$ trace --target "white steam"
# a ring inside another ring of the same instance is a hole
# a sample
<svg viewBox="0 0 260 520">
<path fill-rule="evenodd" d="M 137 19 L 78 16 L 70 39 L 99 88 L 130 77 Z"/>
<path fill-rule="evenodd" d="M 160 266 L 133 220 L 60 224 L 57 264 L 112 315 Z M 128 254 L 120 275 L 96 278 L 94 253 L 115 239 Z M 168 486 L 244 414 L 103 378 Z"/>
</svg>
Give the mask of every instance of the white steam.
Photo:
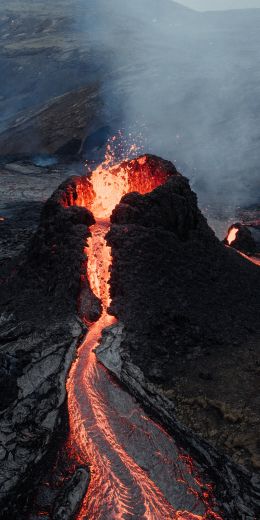
<svg viewBox="0 0 260 520">
<path fill-rule="evenodd" d="M 259 178 L 260 102 L 259 80 L 260 62 L 260 33 L 258 29 L 260 18 L 260 11 L 209 13 L 194 12 L 170 0 L 132 0 L 128 2 L 121 0 L 96 0 L 96 18 L 90 35 L 93 45 L 107 53 L 107 68 L 103 81 L 103 93 L 106 105 L 106 124 L 117 118 L 127 132 L 141 127 L 146 145 L 146 150 L 174 161 L 192 181 L 201 199 L 233 204 L 256 202 Z"/>
</svg>

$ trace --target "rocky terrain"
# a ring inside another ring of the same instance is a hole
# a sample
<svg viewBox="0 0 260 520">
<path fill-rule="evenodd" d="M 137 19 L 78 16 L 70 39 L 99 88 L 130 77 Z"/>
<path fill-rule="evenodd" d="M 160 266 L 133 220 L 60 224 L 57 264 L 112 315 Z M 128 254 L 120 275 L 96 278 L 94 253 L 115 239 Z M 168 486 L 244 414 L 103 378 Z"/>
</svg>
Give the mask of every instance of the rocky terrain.
<svg viewBox="0 0 260 520">
<path fill-rule="evenodd" d="M 234 460 L 254 470 L 259 469 L 258 435 L 259 423 L 259 396 L 257 390 L 257 383 L 259 372 L 259 268 L 241 256 L 234 250 L 221 244 L 198 209 L 195 195 L 190 189 L 186 178 L 174 176 L 171 180 L 148 195 L 130 194 L 125 196 L 112 214 L 112 225 L 107 239 L 112 248 L 113 262 L 111 278 L 112 312 L 124 323 L 125 331 L 122 348 L 129 352 L 132 362 L 141 369 L 145 377 L 173 401 L 180 419 L 220 449 L 233 456 Z"/>
<path fill-rule="evenodd" d="M 50 197 L 52 193 L 62 181 L 73 173 L 75 173 L 75 169 L 71 168 L 67 165 L 57 165 L 40 167 L 30 160 L 26 161 L 13 161 L 11 157 L 8 162 L 0 164 L 0 172 L 3 189 L 2 188 L 0 207 L 0 259 L 2 276 L 4 276 L 4 271 L 10 261 L 16 257 L 23 250 L 38 227 L 41 211 L 46 200 Z"/>
<path fill-rule="evenodd" d="M 77 314 L 77 302 L 82 271 L 85 262 L 84 247 L 88 233 L 88 226 L 93 223 L 93 218 L 89 212 L 83 208 L 66 208 L 66 187 L 69 186 L 69 198 L 75 189 L 75 182 L 71 179 L 55 192 L 42 211 L 37 232 L 8 268 L 5 277 L 1 282 L 1 404 L 0 420 L 1 426 L 1 461 L 0 484 L 1 518 L 26 518 L 26 502 L 30 500 L 29 488 L 33 492 L 34 486 L 41 477 L 42 471 L 47 471 L 49 463 L 49 455 L 61 438 L 65 441 L 66 435 L 66 377 L 76 353 L 77 346 L 85 329 Z M 97 308 L 94 312 L 99 313 L 99 306 L 85 281 L 84 285 L 85 311 L 87 317 L 87 301 L 89 310 Z M 75 477 L 73 489 L 78 487 L 78 492 L 81 496 L 86 486 L 85 472 Z M 72 492 L 70 508 L 75 509 L 75 498 Z M 61 513 L 55 512 L 55 518 L 60 518 Z"/>
<path fill-rule="evenodd" d="M 109 361 L 104 361 L 154 415 L 178 435 L 184 444 L 206 465 L 219 467 L 226 460 L 226 471 L 232 471 L 232 490 L 225 500 L 225 507 L 229 515 L 238 512 L 255 510 L 257 497 L 257 480 L 252 471 L 257 465 L 255 438 L 259 421 L 253 378 L 257 377 L 257 340 L 259 277 L 258 269 L 219 242 L 198 209 L 195 195 L 191 191 L 187 180 L 169 163 L 149 155 L 134 165 L 137 174 L 140 167 L 165 169 L 172 178 L 148 195 L 130 194 L 125 196 L 112 214 L 112 225 L 108 237 L 114 258 L 111 282 L 112 310 L 124 325 L 123 335 L 116 342 L 123 360 L 122 370 L 115 370 Z M 1 209 L 4 218 L 1 222 L 2 239 L 1 322 L 1 385 L 3 397 L 1 403 L 1 497 L 2 517 L 27 519 L 26 502 L 31 503 L 31 497 L 24 491 L 44 475 L 57 449 L 57 444 L 66 440 L 66 400 L 65 381 L 82 334 L 85 329 L 78 317 L 77 304 L 81 316 L 92 321 L 100 315 L 100 303 L 93 297 L 84 274 L 86 258 L 83 251 L 93 217 L 88 211 L 76 205 L 78 184 L 84 190 L 83 178 L 73 177 L 62 183 L 47 202 L 43 204 L 52 189 L 68 172 L 68 165 L 55 165 L 45 168 L 21 161 L 6 164 L 1 168 L 7 182 L 6 200 Z M 69 507 L 63 491 L 55 494 L 55 515 L 62 515 L 64 506 L 74 511 L 87 486 L 87 473 L 77 468 L 68 474 Z M 193 430 L 251 470 L 251 475 L 227 460 L 190 431 Z M 228 445 L 222 438 L 230 439 L 235 425 L 240 444 Z M 47 487 L 42 482 L 37 503 L 42 503 Z M 213 481 L 220 481 L 220 468 L 213 475 Z M 38 189 L 34 191 L 35 171 L 38 176 Z M 241 449 L 241 431 L 247 443 Z M 198 303 L 195 293 L 199 286 L 201 298 Z M 229 477 L 223 477 L 223 493 Z"/>
<path fill-rule="evenodd" d="M 98 72 L 101 62 L 101 56 L 97 57 L 96 51 L 92 48 L 88 36 L 82 34 L 82 27 L 75 23 L 75 14 L 79 12 L 84 3 L 78 1 L 76 5 L 69 0 L 53 2 L 47 1 L 43 3 L 38 0 L 31 0 L 23 2 L 12 0 L 6 5 L 2 4 L 0 8 L 0 48 L 1 52 L 0 67 L 2 78 L 0 104 L 2 116 L 1 126 L 3 130 L 9 127 L 11 123 L 17 121 L 22 115 L 27 114 L 31 111 L 36 112 L 52 99 L 56 97 L 93 84 L 98 78 Z M 93 15 L 90 5 L 85 19 L 86 26 L 90 23 Z M 29 142 L 34 133 L 27 135 Z M 54 122 L 58 124 L 58 119 Z"/>
<path fill-rule="evenodd" d="M 119 323 L 104 330 L 102 340 L 96 351 L 98 359 L 129 391 L 142 405 L 149 414 L 165 427 L 170 432 L 177 443 L 189 452 L 194 459 L 199 461 L 201 467 L 215 484 L 214 490 L 216 499 L 225 520 L 241 519 L 254 520 L 259 511 L 260 484 L 258 476 L 237 465 L 233 461 L 202 438 L 195 434 L 191 424 L 189 429 L 180 419 L 175 401 L 169 398 L 153 383 L 146 378 L 141 368 L 133 363 L 131 355 L 123 346 L 127 335 L 123 324 Z"/>
<path fill-rule="evenodd" d="M 28 520 L 27 503 L 31 504 L 35 484 L 41 483 L 34 510 L 30 510 L 30 520 L 38 519 L 37 508 L 51 493 L 44 480 L 57 455 L 57 447 L 66 440 L 67 424 L 65 380 L 85 328 L 78 316 L 77 306 L 80 302 L 81 315 L 94 319 L 100 314 L 100 306 L 91 293 L 86 279 L 82 282 L 83 249 L 93 217 L 82 208 L 64 208 L 60 202 L 68 191 L 75 194 L 75 180 L 64 184 L 45 206 L 47 200 L 65 178 L 83 172 L 82 160 L 90 149 L 96 161 L 99 149 L 115 129 L 148 115 L 147 146 L 175 159 L 190 176 L 203 202 L 203 209 L 222 239 L 228 226 L 238 220 L 249 225 L 256 219 L 256 205 L 234 211 L 240 200 L 257 202 L 258 190 L 259 141 L 258 64 L 259 11 L 255 10 L 253 23 L 249 13 L 199 15 L 167 1 L 163 10 L 161 1 L 154 0 L 149 17 L 145 16 L 136 2 L 125 34 L 125 14 L 116 0 L 111 10 L 106 2 L 66 1 L 11 0 L 0 5 L 0 61 L 1 83 L 0 173 L 2 186 L 0 206 L 0 344 L 0 381 L 1 395 L 0 420 L 0 518 Z M 101 359 L 169 430 L 185 437 L 190 448 L 207 466 L 216 465 L 215 477 L 231 488 L 224 501 L 227 513 L 233 519 L 235 510 L 251 520 L 258 498 L 255 471 L 259 469 L 259 399 L 257 388 L 259 373 L 259 271 L 245 259 L 219 242 L 198 209 L 196 198 L 185 179 L 176 177 L 149 196 L 127 195 L 113 214 L 111 231 L 108 238 L 113 250 L 112 293 L 112 310 L 120 320 L 119 328 L 109 332 Z M 73 515 L 88 485 L 88 470 L 77 465 L 66 474 L 65 487 L 54 483 L 56 507 L 52 510 L 53 498 L 48 500 L 49 514 L 58 519 L 63 517 L 64 508 Z M 133 103 L 148 83 L 154 87 L 147 105 Z M 152 109 L 157 86 L 163 94 L 159 119 Z M 209 125 L 199 123 L 209 113 L 215 115 Z M 230 201 L 230 211 L 225 211 L 223 199 Z M 220 179 L 220 184 L 212 185 L 212 179 Z M 184 35 L 191 37 L 183 47 Z M 162 43 L 155 50 L 156 37 Z M 219 471 L 224 463 L 227 472 Z"/>
<path fill-rule="evenodd" d="M 98 118 L 101 107 L 101 103 L 98 97 L 98 91 L 97 84 L 93 86 L 70 92 L 59 97 L 52 99 L 38 111 L 22 116 L 11 126 L 6 131 L 1 134 L 0 155 L 5 156 L 10 156 L 17 159 L 27 157 L 46 155 L 55 155 L 66 158 L 76 156 L 80 151 L 83 142 L 89 131 L 94 120 L 98 121 Z M 34 136 L 29 140 L 28 136 Z"/>
</svg>

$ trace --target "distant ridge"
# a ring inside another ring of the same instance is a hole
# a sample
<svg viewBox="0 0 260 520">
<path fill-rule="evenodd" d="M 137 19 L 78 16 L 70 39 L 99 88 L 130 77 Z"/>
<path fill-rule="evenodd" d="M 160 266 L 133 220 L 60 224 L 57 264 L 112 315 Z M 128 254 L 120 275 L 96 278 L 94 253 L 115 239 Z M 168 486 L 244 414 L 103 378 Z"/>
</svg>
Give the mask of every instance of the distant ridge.
<svg viewBox="0 0 260 520">
<path fill-rule="evenodd" d="M 248 0 L 183 0 L 185 5 L 192 10 L 207 11 L 218 11 L 239 10 L 256 9 L 260 8 L 260 2 L 256 0 L 251 0 L 251 5 L 248 6 Z"/>
</svg>

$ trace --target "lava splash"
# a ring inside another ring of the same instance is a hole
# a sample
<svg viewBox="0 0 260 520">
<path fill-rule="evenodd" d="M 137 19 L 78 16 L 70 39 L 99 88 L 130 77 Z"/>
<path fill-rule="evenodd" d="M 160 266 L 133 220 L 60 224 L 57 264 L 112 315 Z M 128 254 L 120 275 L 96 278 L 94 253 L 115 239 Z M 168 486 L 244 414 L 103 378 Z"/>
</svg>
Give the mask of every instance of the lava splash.
<svg viewBox="0 0 260 520">
<path fill-rule="evenodd" d="M 126 520 L 130 519 L 165 520 L 221 520 L 220 516 L 212 510 L 212 488 L 210 484 L 203 483 L 198 471 L 188 457 L 183 456 L 179 451 L 173 439 L 159 426 L 148 417 L 134 398 L 118 385 L 103 366 L 98 363 L 93 349 L 97 346 L 103 329 L 115 323 L 115 318 L 107 314 L 110 303 L 109 286 L 109 267 L 112 260 L 110 249 L 107 245 L 105 237 L 110 227 L 110 214 L 123 195 L 132 191 L 147 193 L 166 181 L 169 176 L 169 171 L 154 171 L 145 156 L 139 159 L 110 168 L 101 166 L 94 172 L 85 187 L 79 186 L 77 204 L 88 207 L 93 213 L 96 222 L 91 228 L 91 234 L 86 249 L 88 258 L 87 275 L 92 290 L 102 302 L 103 311 L 99 320 L 91 325 L 88 333 L 78 352 L 78 357 L 72 367 L 67 384 L 70 427 L 70 444 L 79 462 L 84 465 L 89 464 L 91 471 L 91 482 L 77 520 Z"/>
</svg>

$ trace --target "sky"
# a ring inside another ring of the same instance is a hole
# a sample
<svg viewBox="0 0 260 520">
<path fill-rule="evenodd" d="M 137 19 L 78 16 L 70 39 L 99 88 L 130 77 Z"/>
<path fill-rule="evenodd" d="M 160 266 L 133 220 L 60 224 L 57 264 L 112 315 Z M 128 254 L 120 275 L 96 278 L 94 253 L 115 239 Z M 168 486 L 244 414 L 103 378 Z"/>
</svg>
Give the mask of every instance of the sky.
<svg viewBox="0 0 260 520">
<path fill-rule="evenodd" d="M 260 8 L 260 0 L 177 0 L 177 2 L 191 8 L 203 11 L 206 10 L 221 10 L 231 9 L 254 8 Z"/>
</svg>

